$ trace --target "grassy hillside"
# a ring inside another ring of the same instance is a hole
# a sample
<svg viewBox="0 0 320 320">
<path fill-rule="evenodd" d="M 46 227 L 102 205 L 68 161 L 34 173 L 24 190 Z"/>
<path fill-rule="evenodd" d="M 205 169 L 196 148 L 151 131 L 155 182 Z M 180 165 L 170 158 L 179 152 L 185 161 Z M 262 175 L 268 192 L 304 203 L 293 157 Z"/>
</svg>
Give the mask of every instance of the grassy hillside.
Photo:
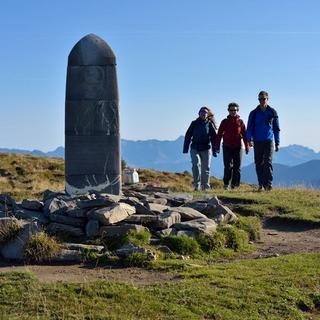
<svg viewBox="0 0 320 320">
<path fill-rule="evenodd" d="M 43 158 L 27 155 L 5 154 L 0 154 L 0 193 L 8 193 L 13 196 L 16 200 L 20 200 L 24 198 L 40 198 L 43 191 L 47 189 L 56 190 L 63 190 L 64 186 L 64 163 L 63 159 L 53 158 Z"/>
</svg>

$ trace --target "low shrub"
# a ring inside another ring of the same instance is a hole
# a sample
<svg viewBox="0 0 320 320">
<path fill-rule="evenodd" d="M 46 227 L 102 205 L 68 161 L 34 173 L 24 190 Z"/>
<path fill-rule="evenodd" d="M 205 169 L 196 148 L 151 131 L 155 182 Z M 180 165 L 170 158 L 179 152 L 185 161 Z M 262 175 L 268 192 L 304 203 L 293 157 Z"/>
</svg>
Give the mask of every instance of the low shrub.
<svg viewBox="0 0 320 320">
<path fill-rule="evenodd" d="M 204 252 L 209 252 L 221 249 L 225 247 L 226 241 L 226 237 L 222 232 L 218 231 L 214 233 L 209 235 L 205 234 L 200 234 L 197 240 L 201 248 Z"/>
<path fill-rule="evenodd" d="M 311 295 L 311 296 L 314 306 L 317 310 L 320 310 L 320 292 L 316 292 Z"/>
<path fill-rule="evenodd" d="M 146 267 L 149 265 L 150 261 L 150 259 L 147 253 L 140 253 L 136 252 L 131 254 L 125 258 L 123 259 L 123 263 L 125 266 L 132 267 Z"/>
<path fill-rule="evenodd" d="M 25 257 L 27 260 L 39 262 L 49 260 L 58 254 L 62 247 L 61 245 L 55 238 L 51 237 L 44 232 L 37 233 L 39 234 L 31 236 L 29 240 L 26 245 L 25 252 Z"/>
<path fill-rule="evenodd" d="M 167 246 L 173 251 L 180 254 L 185 255 L 192 255 L 196 254 L 200 252 L 200 246 L 196 239 L 190 237 L 184 236 L 174 236 L 168 235 L 170 236 L 163 237 L 162 240 L 162 244 Z"/>
<path fill-rule="evenodd" d="M 128 233 L 124 238 L 124 243 L 131 243 L 137 246 L 141 246 L 146 245 L 150 243 L 151 234 L 148 230 L 138 231 L 130 230 Z"/>
<path fill-rule="evenodd" d="M 113 251 L 117 250 L 118 249 L 123 246 L 126 242 L 124 237 L 116 236 L 106 236 L 102 239 L 102 243 L 108 250 Z"/>
<path fill-rule="evenodd" d="M 219 228 L 219 231 L 223 233 L 225 235 L 226 239 L 226 247 L 229 248 L 233 249 L 235 251 L 240 251 L 246 248 L 248 244 L 249 240 L 249 236 L 247 232 L 238 228 L 234 226 L 226 226 Z"/>
<path fill-rule="evenodd" d="M 262 228 L 260 219 L 257 217 L 251 216 L 247 216 L 249 217 L 240 217 L 238 221 L 236 222 L 236 226 L 240 229 L 244 230 L 245 231 L 249 234 L 249 239 L 252 241 L 260 240 Z"/>
<path fill-rule="evenodd" d="M 4 223 L 0 224 L 0 244 L 3 244 L 8 242 L 14 239 L 17 235 L 22 229 L 23 227 L 21 223 L 17 220 L 11 220 Z"/>
<path fill-rule="evenodd" d="M 146 230 L 142 231 L 138 231 L 130 230 L 127 235 L 121 236 L 113 236 L 111 237 L 106 235 L 103 239 L 102 242 L 105 247 L 107 247 L 108 250 L 113 251 L 118 249 L 124 245 L 128 243 L 131 243 L 137 246 L 141 246 L 149 244 L 151 236 L 150 232 Z"/>
</svg>

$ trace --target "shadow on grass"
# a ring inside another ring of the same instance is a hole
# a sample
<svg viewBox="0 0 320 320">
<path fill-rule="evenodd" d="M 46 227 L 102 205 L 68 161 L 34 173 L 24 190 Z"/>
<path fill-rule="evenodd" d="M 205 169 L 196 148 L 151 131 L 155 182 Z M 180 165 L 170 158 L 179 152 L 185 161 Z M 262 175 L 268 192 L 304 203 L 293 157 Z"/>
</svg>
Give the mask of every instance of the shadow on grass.
<svg viewBox="0 0 320 320">
<path fill-rule="evenodd" d="M 274 216 L 267 219 L 263 222 L 263 228 L 272 228 L 280 231 L 291 232 L 295 232 L 306 231 L 320 228 L 320 220 L 319 222 L 304 220 L 297 219 L 297 218 L 281 216 Z"/>
</svg>

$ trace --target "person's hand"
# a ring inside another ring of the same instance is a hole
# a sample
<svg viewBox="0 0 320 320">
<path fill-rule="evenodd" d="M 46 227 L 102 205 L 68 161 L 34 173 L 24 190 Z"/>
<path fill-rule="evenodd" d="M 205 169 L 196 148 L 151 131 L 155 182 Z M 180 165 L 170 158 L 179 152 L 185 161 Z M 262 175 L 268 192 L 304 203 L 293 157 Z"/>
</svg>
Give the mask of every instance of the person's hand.
<svg viewBox="0 0 320 320">
<path fill-rule="evenodd" d="M 216 154 L 220 153 L 220 149 L 215 149 L 215 153 L 218 153 Z"/>
<path fill-rule="evenodd" d="M 213 157 L 217 157 L 217 155 L 216 151 L 213 151 L 212 153 Z"/>
<path fill-rule="evenodd" d="M 249 148 L 246 148 L 245 151 L 246 154 L 250 153 L 249 152 Z"/>
<path fill-rule="evenodd" d="M 253 147 L 254 143 L 253 145 L 253 141 L 250 141 L 249 143 L 249 147 Z"/>
<path fill-rule="evenodd" d="M 275 146 L 275 152 L 278 152 L 279 150 L 279 145 L 277 143 Z"/>
</svg>

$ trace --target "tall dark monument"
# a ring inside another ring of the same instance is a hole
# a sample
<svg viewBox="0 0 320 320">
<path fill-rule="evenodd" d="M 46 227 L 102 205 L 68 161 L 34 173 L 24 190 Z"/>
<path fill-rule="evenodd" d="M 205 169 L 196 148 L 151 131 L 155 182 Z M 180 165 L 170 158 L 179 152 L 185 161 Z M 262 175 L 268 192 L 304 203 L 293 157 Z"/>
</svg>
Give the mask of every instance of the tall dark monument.
<svg viewBox="0 0 320 320">
<path fill-rule="evenodd" d="M 121 190 L 119 115 L 119 103 L 116 70 L 116 59 L 112 50 L 104 40 L 93 34 L 89 34 L 83 38 L 74 46 L 69 55 L 68 62 L 66 89 L 65 120 L 65 189 L 68 194 L 83 194 L 90 190 L 94 190 L 106 193 L 119 194 Z"/>
</svg>

